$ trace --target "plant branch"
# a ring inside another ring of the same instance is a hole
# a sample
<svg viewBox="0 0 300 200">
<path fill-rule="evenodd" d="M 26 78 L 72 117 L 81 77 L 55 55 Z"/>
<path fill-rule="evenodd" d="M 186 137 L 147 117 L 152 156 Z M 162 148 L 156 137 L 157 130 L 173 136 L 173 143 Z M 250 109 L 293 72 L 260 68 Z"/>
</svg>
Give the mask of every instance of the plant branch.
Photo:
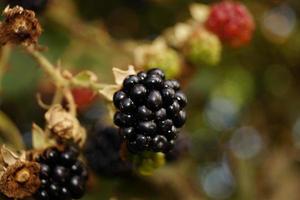
<svg viewBox="0 0 300 200">
<path fill-rule="evenodd" d="M 67 85 L 67 81 L 66 80 L 62 75 L 59 70 L 54 67 L 40 52 L 36 50 L 32 47 L 27 47 L 26 50 L 37 62 L 40 66 L 52 79 L 57 87 L 65 86 Z"/>
</svg>

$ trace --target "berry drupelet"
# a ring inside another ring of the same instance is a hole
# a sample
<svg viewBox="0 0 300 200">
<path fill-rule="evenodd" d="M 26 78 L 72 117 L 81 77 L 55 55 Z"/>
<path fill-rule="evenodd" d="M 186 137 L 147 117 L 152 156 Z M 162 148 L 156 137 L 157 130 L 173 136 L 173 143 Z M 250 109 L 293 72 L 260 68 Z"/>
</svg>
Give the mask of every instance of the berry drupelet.
<svg viewBox="0 0 300 200">
<path fill-rule="evenodd" d="M 217 35 L 220 39 L 222 41 L 234 47 L 238 47 L 243 45 L 247 43 L 251 40 L 253 32 L 255 28 L 254 20 L 253 20 L 252 16 L 246 7 L 242 4 L 234 1 L 225 0 L 218 3 L 215 3 L 212 7 L 209 15 L 207 20 L 205 24 L 206 28 Z"/>
<path fill-rule="evenodd" d="M 86 182 L 88 177 L 88 173 L 86 168 L 82 162 L 78 160 L 79 152 L 75 147 L 67 147 L 63 152 L 58 149 L 53 147 L 45 150 L 42 155 L 40 155 L 37 161 L 40 165 L 40 177 L 41 185 L 39 189 L 34 196 L 35 200 L 39 200 L 58 199 L 63 200 L 76 199 L 80 199 L 84 195 Z"/>
<path fill-rule="evenodd" d="M 88 162 L 90 168 L 97 174 L 101 176 L 107 177 L 129 175 L 131 171 L 131 166 L 126 162 L 121 159 L 120 152 L 122 143 L 122 139 L 119 134 L 117 129 L 113 127 L 106 127 L 104 128 L 102 127 L 89 135 L 85 148 L 85 156 Z"/>
<path fill-rule="evenodd" d="M 172 149 L 178 133 L 178 129 L 184 125 L 186 118 L 186 113 L 184 109 L 187 103 L 187 99 L 184 93 L 180 89 L 180 84 L 175 80 L 166 80 L 164 72 L 157 68 L 144 72 L 140 72 L 136 75 L 130 75 L 124 80 L 122 89 L 115 93 L 113 99 L 114 104 L 118 110 L 114 116 L 114 122 L 120 129 L 120 133 L 127 145 L 128 149 L 131 153 L 137 153 L 146 151 L 161 152 L 167 152 Z"/>
</svg>

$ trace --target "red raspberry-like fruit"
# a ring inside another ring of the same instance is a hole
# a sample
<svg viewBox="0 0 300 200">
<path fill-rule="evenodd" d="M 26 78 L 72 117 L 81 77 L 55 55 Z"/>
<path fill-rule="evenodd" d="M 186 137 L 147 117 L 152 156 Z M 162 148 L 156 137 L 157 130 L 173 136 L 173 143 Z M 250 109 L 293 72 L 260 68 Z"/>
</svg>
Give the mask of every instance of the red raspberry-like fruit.
<svg viewBox="0 0 300 200">
<path fill-rule="evenodd" d="M 91 104 L 95 98 L 95 93 L 89 89 L 87 88 L 75 88 L 71 90 L 76 104 L 78 107 L 79 108 L 83 108 Z"/>
<path fill-rule="evenodd" d="M 225 0 L 225 1 L 220 2 L 212 5 L 211 10 L 205 25 L 207 29 L 214 33 L 219 37 L 221 41 L 228 44 L 233 47 L 239 47 L 243 45 L 248 43 L 252 38 L 252 34 L 255 28 L 255 24 L 252 16 L 246 7 L 240 3 Z"/>
</svg>

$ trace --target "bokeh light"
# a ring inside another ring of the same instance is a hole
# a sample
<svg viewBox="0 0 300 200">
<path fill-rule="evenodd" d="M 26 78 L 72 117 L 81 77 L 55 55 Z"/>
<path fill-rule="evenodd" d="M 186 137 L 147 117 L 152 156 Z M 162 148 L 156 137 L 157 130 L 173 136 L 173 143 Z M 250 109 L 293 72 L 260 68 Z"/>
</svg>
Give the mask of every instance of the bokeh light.
<svg viewBox="0 0 300 200">
<path fill-rule="evenodd" d="M 231 171 L 226 160 L 226 159 L 220 163 L 216 163 L 208 165 L 206 167 L 199 169 L 200 178 L 201 184 L 207 196 L 208 196 L 213 199 L 226 199 L 230 197 L 233 193 L 235 188 L 235 181 Z"/>
<path fill-rule="evenodd" d="M 217 97 L 212 99 L 211 99 L 205 108 L 204 113 L 204 117 L 210 125 L 211 126 L 215 129 L 220 131 L 223 130 L 229 129 L 234 127 L 237 121 L 239 111 L 237 106 L 230 100 L 225 98 Z"/>
<path fill-rule="evenodd" d="M 291 7 L 287 4 L 282 4 L 278 6 L 266 11 L 261 18 L 262 30 L 266 38 L 272 42 L 279 43 L 281 43 L 287 40 L 292 33 L 296 25 L 296 15 L 292 7 Z"/>
<path fill-rule="evenodd" d="M 254 128 L 249 126 L 250 127 L 242 127 L 236 130 L 233 134 L 229 142 L 230 149 L 231 149 L 235 156 L 239 158 L 240 159 L 247 159 L 251 158 L 255 156 L 261 151 L 263 146 L 263 142 L 261 136 L 260 136 L 258 131 Z"/>
</svg>

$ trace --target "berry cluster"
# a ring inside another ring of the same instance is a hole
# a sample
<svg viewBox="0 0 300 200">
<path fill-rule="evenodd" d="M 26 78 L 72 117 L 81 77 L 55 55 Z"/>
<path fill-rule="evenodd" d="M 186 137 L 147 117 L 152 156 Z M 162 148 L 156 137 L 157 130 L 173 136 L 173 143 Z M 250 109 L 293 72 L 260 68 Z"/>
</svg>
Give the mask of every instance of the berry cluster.
<svg viewBox="0 0 300 200">
<path fill-rule="evenodd" d="M 249 42 L 250 41 L 255 27 L 253 19 L 250 13 L 245 6 L 239 3 L 225 0 L 219 3 L 214 4 L 211 9 L 209 16 L 206 22 L 207 29 L 211 31 L 217 35 L 222 41 L 230 45 L 235 47 L 240 46 Z"/>
<path fill-rule="evenodd" d="M 114 122 L 120 129 L 120 133 L 124 138 L 130 152 L 137 153 L 145 151 L 164 152 L 168 152 L 174 145 L 178 130 L 176 130 L 184 125 L 186 118 L 186 113 L 184 109 L 187 103 L 187 99 L 184 93 L 180 91 L 180 84 L 175 80 L 165 80 L 165 75 L 162 70 L 155 68 L 145 72 L 140 72 L 136 75 L 129 75 L 123 82 L 123 88 L 115 93 L 113 98 L 114 104 L 118 109 L 114 116 Z"/>
<path fill-rule="evenodd" d="M 100 130 L 95 131 L 90 134 L 86 144 L 85 151 L 85 156 L 91 169 L 99 175 L 108 177 L 115 176 L 125 175 L 130 173 L 131 169 L 130 164 L 122 160 L 120 156 L 120 152 L 122 141 L 122 139 L 119 134 L 117 128 L 110 127 L 102 128 L 101 126 Z"/>
<path fill-rule="evenodd" d="M 39 189 L 34 196 L 36 200 L 40 200 L 57 199 L 61 200 L 78 199 L 84 195 L 85 191 L 85 186 L 88 176 L 87 170 L 81 161 L 78 160 L 79 153 L 77 149 L 73 147 L 69 147 L 62 151 L 54 147 L 46 149 L 43 153 L 37 160 L 40 164 L 40 175 L 41 185 Z"/>
</svg>

